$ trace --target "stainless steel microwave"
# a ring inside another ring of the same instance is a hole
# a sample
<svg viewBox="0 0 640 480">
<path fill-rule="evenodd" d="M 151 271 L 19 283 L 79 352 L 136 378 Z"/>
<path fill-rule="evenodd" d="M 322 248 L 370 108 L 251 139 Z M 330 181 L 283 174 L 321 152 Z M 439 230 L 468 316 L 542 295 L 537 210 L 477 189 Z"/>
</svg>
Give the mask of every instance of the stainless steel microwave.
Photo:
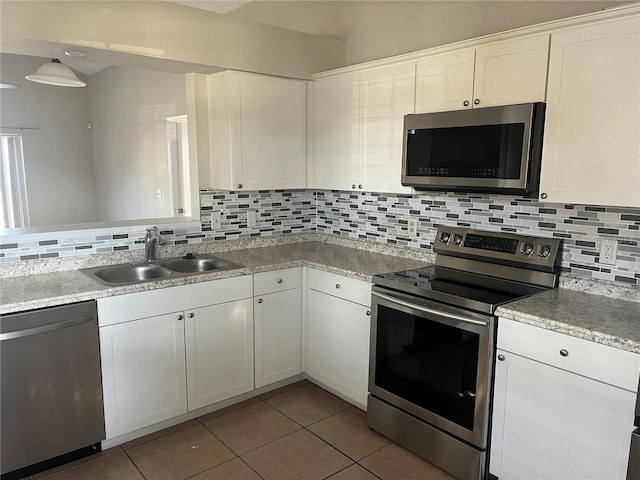
<svg viewBox="0 0 640 480">
<path fill-rule="evenodd" d="M 545 106 L 544 102 L 525 104 L 447 112 L 405 115 L 404 122 L 402 184 L 421 190 L 458 191 L 513 194 L 533 197 L 538 192 Z"/>
</svg>

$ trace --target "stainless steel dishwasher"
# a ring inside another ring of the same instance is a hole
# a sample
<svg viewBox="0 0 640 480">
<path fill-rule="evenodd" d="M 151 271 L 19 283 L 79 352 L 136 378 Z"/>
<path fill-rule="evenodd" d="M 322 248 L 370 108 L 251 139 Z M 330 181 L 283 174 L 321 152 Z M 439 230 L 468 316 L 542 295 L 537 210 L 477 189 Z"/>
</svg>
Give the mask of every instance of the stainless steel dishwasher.
<svg viewBox="0 0 640 480">
<path fill-rule="evenodd" d="M 96 302 L 92 301 L 0 316 L 0 471 L 3 480 L 25 476 L 100 450 L 100 441 L 105 438 L 97 315 Z"/>
</svg>

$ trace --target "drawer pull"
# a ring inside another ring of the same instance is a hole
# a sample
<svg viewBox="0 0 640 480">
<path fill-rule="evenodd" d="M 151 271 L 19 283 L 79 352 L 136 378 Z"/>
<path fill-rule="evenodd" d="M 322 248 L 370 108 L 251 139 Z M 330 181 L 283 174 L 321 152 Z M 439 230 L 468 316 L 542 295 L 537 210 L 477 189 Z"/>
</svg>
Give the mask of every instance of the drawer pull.
<svg viewBox="0 0 640 480">
<path fill-rule="evenodd" d="M 193 318 L 195 317 L 195 313 L 189 313 L 188 316 L 189 318 Z"/>
<path fill-rule="evenodd" d="M 335 288 L 338 289 L 342 288 L 341 287 L 340 284 L 336 284 Z"/>
<path fill-rule="evenodd" d="M 497 357 L 499 361 L 503 361 L 505 360 L 505 356 L 503 354 L 499 354 Z"/>
<path fill-rule="evenodd" d="M 283 279 L 278 279 L 277 278 L 276 283 L 281 284 L 283 283 Z"/>
<path fill-rule="evenodd" d="M 182 314 L 180 314 L 177 316 L 177 320 L 180 321 L 184 319 L 182 318 L 184 318 Z"/>
<path fill-rule="evenodd" d="M 259 304 L 263 303 L 263 299 L 259 298 L 261 299 L 257 299 L 257 303 Z"/>
<path fill-rule="evenodd" d="M 371 315 L 371 311 L 367 310 L 369 311 L 366 311 L 366 316 L 370 316 Z"/>
<path fill-rule="evenodd" d="M 564 349 L 561 349 L 559 352 L 561 356 L 566 357 L 570 354 L 569 353 L 568 350 Z"/>
</svg>

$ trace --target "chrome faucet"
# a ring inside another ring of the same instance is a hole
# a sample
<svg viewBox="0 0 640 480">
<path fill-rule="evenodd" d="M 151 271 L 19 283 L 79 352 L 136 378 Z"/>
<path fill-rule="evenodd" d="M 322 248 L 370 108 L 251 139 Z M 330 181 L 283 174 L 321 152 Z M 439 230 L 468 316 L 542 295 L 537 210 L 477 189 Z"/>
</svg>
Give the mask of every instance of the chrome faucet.
<svg viewBox="0 0 640 480">
<path fill-rule="evenodd" d="M 145 249 L 145 254 L 144 263 L 147 263 L 156 260 L 156 255 L 155 250 L 156 244 L 164 245 L 166 242 L 160 234 L 157 227 L 146 228 L 146 234 L 144 239 Z"/>
</svg>

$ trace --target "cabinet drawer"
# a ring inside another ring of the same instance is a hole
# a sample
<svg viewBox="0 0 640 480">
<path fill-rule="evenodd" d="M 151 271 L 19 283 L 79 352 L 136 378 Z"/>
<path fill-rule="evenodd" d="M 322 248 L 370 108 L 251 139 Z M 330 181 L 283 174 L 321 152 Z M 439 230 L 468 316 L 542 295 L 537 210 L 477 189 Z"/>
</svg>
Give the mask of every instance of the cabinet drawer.
<svg viewBox="0 0 640 480">
<path fill-rule="evenodd" d="M 97 300 L 99 326 L 109 325 L 141 318 L 148 317 L 221 303 L 252 297 L 252 277 L 248 275 L 178 286 L 116 296 Z"/>
<path fill-rule="evenodd" d="M 498 325 L 498 348 L 584 376 L 634 392 L 637 390 L 638 377 L 640 370 L 640 355 L 582 339 L 506 319 L 500 317 Z"/>
<path fill-rule="evenodd" d="M 301 287 L 301 268 L 299 267 L 292 268 L 254 274 L 253 283 L 254 281 L 254 295 L 261 295 L 278 292 Z"/>
<path fill-rule="evenodd" d="M 308 269 L 308 287 L 334 296 L 366 306 L 371 306 L 371 283 L 366 282 L 331 273 L 313 269 Z"/>
</svg>

